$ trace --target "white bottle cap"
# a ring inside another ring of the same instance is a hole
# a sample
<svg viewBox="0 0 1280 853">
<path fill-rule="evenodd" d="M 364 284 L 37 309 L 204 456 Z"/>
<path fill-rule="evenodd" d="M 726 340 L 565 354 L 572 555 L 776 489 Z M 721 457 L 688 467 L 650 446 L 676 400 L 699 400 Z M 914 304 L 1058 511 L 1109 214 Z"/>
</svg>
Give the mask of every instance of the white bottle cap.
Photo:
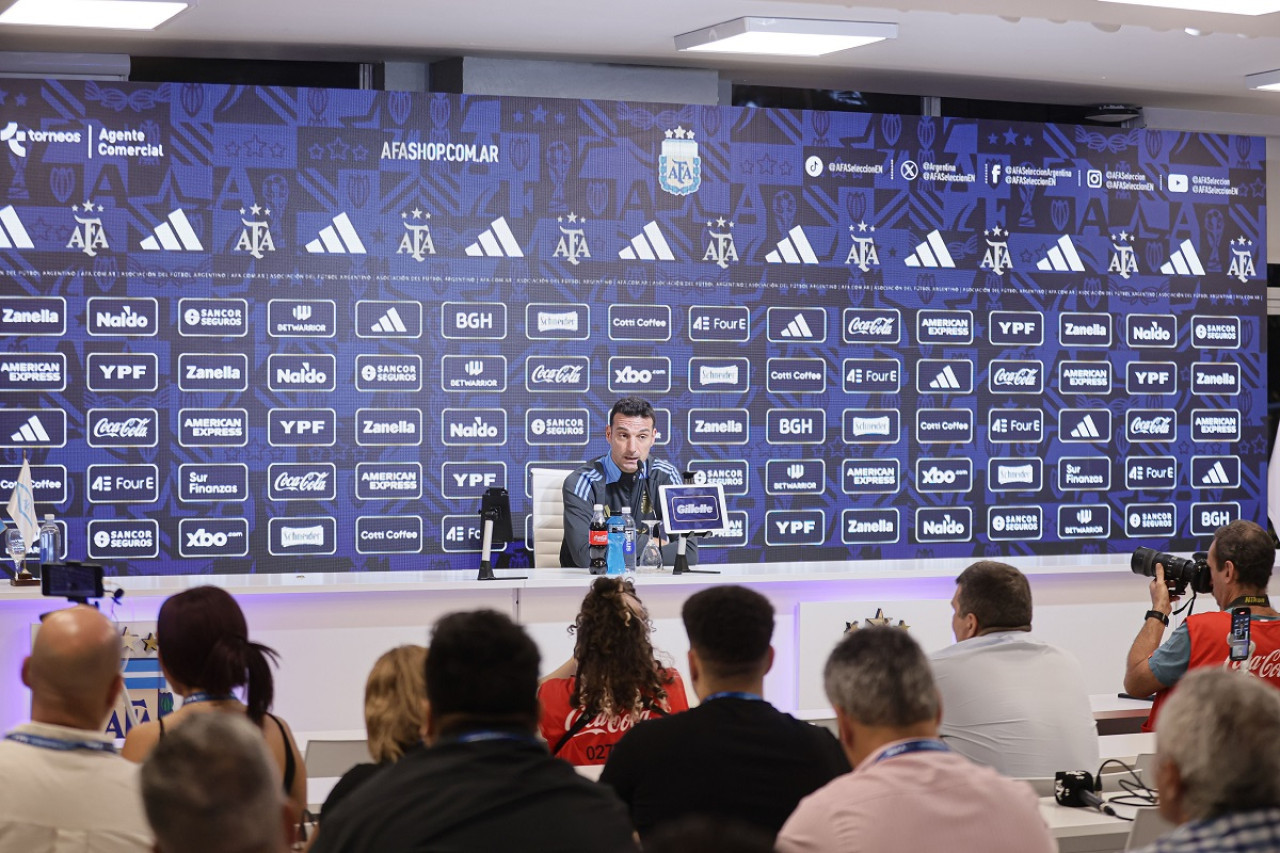
<svg viewBox="0 0 1280 853">
<path fill-rule="evenodd" d="M 44 515 L 44 519 L 48 521 L 53 521 L 55 516 L 51 513 L 47 513 Z"/>
<path fill-rule="evenodd" d="M 632 511 L 631 510 L 630 506 L 623 506 L 621 510 L 623 514 L 628 514 Z"/>
</svg>

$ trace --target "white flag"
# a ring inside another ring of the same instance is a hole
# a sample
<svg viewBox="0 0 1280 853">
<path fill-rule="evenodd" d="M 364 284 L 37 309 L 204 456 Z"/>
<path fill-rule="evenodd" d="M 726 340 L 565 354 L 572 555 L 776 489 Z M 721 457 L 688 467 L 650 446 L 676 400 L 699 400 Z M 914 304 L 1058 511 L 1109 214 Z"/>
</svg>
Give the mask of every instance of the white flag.
<svg viewBox="0 0 1280 853">
<path fill-rule="evenodd" d="M 1277 426 L 1277 442 L 1273 448 L 1268 467 L 1268 515 L 1275 530 L 1280 532 L 1280 424 Z"/>
<path fill-rule="evenodd" d="M 32 477 L 29 462 L 24 456 L 22 468 L 7 506 L 7 512 L 14 521 L 23 538 L 25 545 L 29 551 L 37 545 L 39 526 L 36 519 L 34 500 L 32 488 Z"/>
</svg>

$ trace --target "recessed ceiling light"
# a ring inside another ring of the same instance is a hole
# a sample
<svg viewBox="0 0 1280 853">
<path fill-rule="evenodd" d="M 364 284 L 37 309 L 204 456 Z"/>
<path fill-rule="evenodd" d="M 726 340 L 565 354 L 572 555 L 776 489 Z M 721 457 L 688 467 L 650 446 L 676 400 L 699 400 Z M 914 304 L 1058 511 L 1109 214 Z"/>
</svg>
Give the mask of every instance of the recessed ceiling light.
<svg viewBox="0 0 1280 853">
<path fill-rule="evenodd" d="M 684 51 L 760 54 L 790 56 L 817 56 L 862 46 L 897 36 L 897 24 L 891 23 L 760 17 L 742 17 L 693 32 L 680 35 L 675 38 L 676 49 Z"/>
<path fill-rule="evenodd" d="M 1280 0 L 1101 0 L 1101 2 L 1122 3 L 1130 5 L 1152 6 L 1173 9 L 1244 15 L 1264 15 L 1280 11 Z"/>
<path fill-rule="evenodd" d="M 1262 91 L 1280 92 L 1280 69 L 1248 75 L 1245 78 L 1246 86 L 1251 89 Z"/>
<path fill-rule="evenodd" d="M 139 30 L 152 30 L 194 4 L 194 0 L 17 0 L 0 15 L 0 24 Z"/>
</svg>

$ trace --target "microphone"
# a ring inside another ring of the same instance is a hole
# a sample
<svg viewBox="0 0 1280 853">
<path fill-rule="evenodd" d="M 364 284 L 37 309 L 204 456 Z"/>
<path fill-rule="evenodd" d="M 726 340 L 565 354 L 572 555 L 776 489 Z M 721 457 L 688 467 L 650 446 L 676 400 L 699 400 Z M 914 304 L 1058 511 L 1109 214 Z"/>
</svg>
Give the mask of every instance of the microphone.
<svg viewBox="0 0 1280 853">
<path fill-rule="evenodd" d="M 1114 817 L 1118 815 L 1095 791 L 1094 777 L 1087 771 L 1057 771 L 1055 775 L 1055 800 L 1060 805 L 1068 807 L 1092 808 Z"/>
</svg>

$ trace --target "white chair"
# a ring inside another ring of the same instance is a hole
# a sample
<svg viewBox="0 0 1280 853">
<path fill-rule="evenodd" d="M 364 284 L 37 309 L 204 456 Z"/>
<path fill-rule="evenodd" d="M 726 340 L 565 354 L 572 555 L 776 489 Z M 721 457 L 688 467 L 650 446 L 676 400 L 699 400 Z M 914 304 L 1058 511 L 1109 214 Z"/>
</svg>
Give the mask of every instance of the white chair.
<svg viewBox="0 0 1280 853">
<path fill-rule="evenodd" d="M 532 488 L 531 504 L 532 508 L 532 542 L 527 544 L 534 553 L 534 568 L 560 568 L 560 551 L 564 536 L 562 484 L 573 469 L 531 468 Z"/>
<path fill-rule="evenodd" d="M 308 778 L 319 778 L 340 777 L 357 764 L 371 761 L 367 740 L 363 739 L 354 740 L 308 740 L 304 752 L 304 757 Z"/>
</svg>

